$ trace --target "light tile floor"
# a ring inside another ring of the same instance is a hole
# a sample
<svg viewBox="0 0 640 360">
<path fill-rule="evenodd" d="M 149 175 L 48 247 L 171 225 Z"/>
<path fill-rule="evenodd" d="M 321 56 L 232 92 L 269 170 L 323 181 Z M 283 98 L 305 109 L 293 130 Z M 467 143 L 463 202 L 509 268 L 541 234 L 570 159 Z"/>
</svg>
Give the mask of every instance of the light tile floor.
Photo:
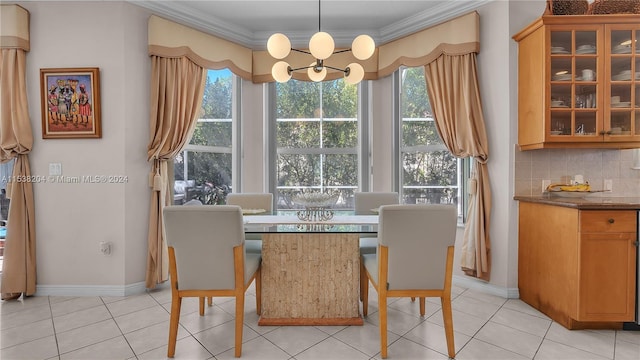
<svg viewBox="0 0 640 360">
<path fill-rule="evenodd" d="M 0 359 L 166 359 L 171 294 L 167 288 L 130 297 L 32 297 L 19 301 L 0 302 Z M 469 289 L 454 287 L 453 311 L 457 359 L 538 359 L 542 360 L 595 359 L 640 360 L 640 332 L 604 330 L 569 331 L 519 300 L 500 298 Z M 253 288 L 248 290 L 246 303 L 242 359 L 324 359 L 379 359 L 378 318 L 375 290 L 371 289 L 369 314 L 363 326 L 312 326 L 296 327 L 258 326 Z M 438 299 L 428 299 L 426 317 L 419 317 L 418 304 L 403 298 L 390 301 L 388 314 L 389 330 L 389 359 L 447 359 L 442 316 Z M 197 298 L 183 301 L 175 359 L 233 359 L 234 300 L 230 298 L 214 298 L 214 307 L 206 308 L 205 317 L 198 316 Z"/>
</svg>

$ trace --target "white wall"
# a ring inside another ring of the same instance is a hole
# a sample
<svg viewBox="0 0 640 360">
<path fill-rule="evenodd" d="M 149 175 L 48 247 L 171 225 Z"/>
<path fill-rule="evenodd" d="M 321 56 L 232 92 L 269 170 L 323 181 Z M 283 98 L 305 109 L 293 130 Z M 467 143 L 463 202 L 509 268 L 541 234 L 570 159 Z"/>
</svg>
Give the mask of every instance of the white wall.
<svg viewBox="0 0 640 360">
<path fill-rule="evenodd" d="M 265 119 L 263 112 L 265 108 L 264 99 L 264 84 L 253 84 L 251 81 L 243 80 L 242 85 L 241 131 L 244 135 L 242 141 L 243 148 L 242 153 L 242 182 L 240 192 L 266 192 L 270 191 L 266 187 L 266 167 L 267 157 Z"/>
<path fill-rule="evenodd" d="M 371 152 L 372 178 L 371 191 L 392 191 L 393 183 L 393 175 L 391 171 L 391 167 L 393 159 L 393 126 L 392 121 L 394 117 L 392 97 L 393 97 L 393 80 L 391 75 L 372 82 L 371 90 L 372 92 L 372 112 L 370 130 L 372 132 L 371 143 Z"/>
<path fill-rule="evenodd" d="M 147 247 L 146 243 L 149 211 L 148 165 L 146 161 L 146 148 L 149 136 L 149 80 L 150 62 L 147 53 L 147 13 L 139 8 L 122 2 L 23 2 L 18 4 L 30 11 L 31 50 L 27 55 L 27 76 L 29 107 L 34 136 L 34 146 L 30 156 L 32 173 L 36 175 L 48 175 L 48 163 L 62 163 L 63 176 L 104 175 L 124 175 L 129 179 L 126 184 L 98 184 L 40 183 L 34 185 L 36 216 L 38 294 L 83 294 L 87 292 L 118 295 L 135 288 L 144 289 Z M 100 67 L 102 139 L 41 139 L 40 68 L 68 68 L 73 67 Z M 110 257 L 99 253 L 99 241 L 110 241 L 113 245 Z"/>
<path fill-rule="evenodd" d="M 146 148 L 149 136 L 149 82 L 150 62 L 147 53 L 147 11 L 123 2 L 20 2 L 31 14 L 31 51 L 27 57 L 27 73 L 29 106 L 35 139 L 31 160 L 33 175 L 48 175 L 48 163 L 61 162 L 64 175 L 127 175 L 128 184 L 35 184 L 35 194 L 39 294 L 78 293 L 96 294 L 134 292 L 144 288 L 147 243 L 149 195 L 147 176 Z M 503 296 L 517 296 L 517 203 L 513 201 L 515 150 L 517 127 L 517 97 L 516 46 L 510 36 L 542 14 L 545 0 L 527 1 L 495 1 L 480 8 L 481 49 L 478 59 L 481 92 L 489 142 L 489 168 L 492 192 L 491 234 L 492 274 L 488 285 L 462 275 L 456 262 L 456 280 L 468 286 L 478 286 Z M 75 67 L 94 66 L 101 68 L 103 138 L 90 140 L 41 140 L 40 133 L 39 69 L 49 67 Z M 264 191 L 265 174 L 264 133 L 264 87 L 243 80 L 242 108 L 244 136 L 242 191 Z M 391 155 L 392 85 L 391 76 L 372 82 L 373 191 L 391 190 Z M 114 244 L 112 256 L 102 256 L 97 249 L 99 241 L 110 241 Z M 71 25 L 71 30 L 64 32 L 59 25 L 62 21 Z"/>
</svg>

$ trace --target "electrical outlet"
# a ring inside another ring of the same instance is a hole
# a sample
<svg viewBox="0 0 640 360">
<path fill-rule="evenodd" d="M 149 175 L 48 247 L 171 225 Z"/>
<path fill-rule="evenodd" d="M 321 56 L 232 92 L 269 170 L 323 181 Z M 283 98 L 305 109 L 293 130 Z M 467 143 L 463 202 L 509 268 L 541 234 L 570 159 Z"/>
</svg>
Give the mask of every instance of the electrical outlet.
<svg viewBox="0 0 640 360">
<path fill-rule="evenodd" d="M 100 244 L 100 252 L 104 255 L 110 255 L 111 253 L 111 243 L 106 241 L 101 241 Z"/>
<path fill-rule="evenodd" d="M 62 175 L 61 163 L 50 163 L 49 166 L 49 175 L 52 176 L 58 176 Z"/>
<path fill-rule="evenodd" d="M 613 189 L 612 179 L 604 179 L 604 181 L 603 190 L 608 191 L 612 191 Z"/>
<path fill-rule="evenodd" d="M 542 187 L 541 192 L 544 193 L 549 185 L 551 184 L 551 181 L 549 180 L 542 180 Z"/>
</svg>

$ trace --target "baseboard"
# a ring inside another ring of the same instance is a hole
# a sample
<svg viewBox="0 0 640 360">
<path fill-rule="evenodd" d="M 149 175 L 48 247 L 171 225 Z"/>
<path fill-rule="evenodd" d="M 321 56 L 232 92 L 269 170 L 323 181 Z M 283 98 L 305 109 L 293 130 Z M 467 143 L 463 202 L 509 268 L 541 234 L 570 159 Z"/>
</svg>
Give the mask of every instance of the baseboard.
<svg viewBox="0 0 640 360">
<path fill-rule="evenodd" d="M 519 288 L 507 288 L 494 285 L 479 279 L 474 278 L 466 276 L 457 275 L 453 275 L 452 281 L 454 285 L 470 289 L 477 290 L 481 292 L 505 298 L 514 299 L 519 298 Z"/>
<path fill-rule="evenodd" d="M 36 290 L 36 296 L 126 296 L 144 293 L 146 290 L 145 282 L 140 282 L 121 286 L 119 285 L 37 285 Z M 519 298 L 519 292 L 518 288 L 509 288 L 501 287 L 473 278 L 466 276 L 454 275 L 452 280 L 454 285 L 479 291 L 489 294 L 506 298 Z M 160 289 L 170 285 L 166 282 L 155 286 Z"/>
<path fill-rule="evenodd" d="M 137 283 L 124 285 L 36 285 L 36 296 L 115 296 L 126 296 L 140 294 L 144 293 L 146 290 L 145 282 L 141 282 Z M 159 284 L 156 288 L 161 288 L 169 284 Z"/>
</svg>

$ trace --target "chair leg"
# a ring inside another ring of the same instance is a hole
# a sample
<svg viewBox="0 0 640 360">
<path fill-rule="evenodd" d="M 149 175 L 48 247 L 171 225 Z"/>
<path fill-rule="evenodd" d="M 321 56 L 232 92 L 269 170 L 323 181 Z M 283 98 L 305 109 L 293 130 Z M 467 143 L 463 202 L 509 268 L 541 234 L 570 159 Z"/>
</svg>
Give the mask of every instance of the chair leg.
<svg viewBox="0 0 640 360">
<path fill-rule="evenodd" d="M 168 346 L 168 350 L 167 355 L 169 358 L 173 358 L 175 354 L 176 343 L 177 339 L 178 326 L 179 322 L 181 306 L 181 302 L 182 298 L 178 297 L 174 297 L 172 300 L 170 319 L 170 324 Z"/>
<path fill-rule="evenodd" d="M 378 297 L 379 313 L 380 342 L 381 348 L 381 358 L 387 358 L 387 300 L 386 296 L 381 296 L 379 293 Z"/>
<path fill-rule="evenodd" d="M 203 297 L 199 297 L 199 314 L 200 316 L 204 316 L 204 304 L 205 298 Z"/>
<path fill-rule="evenodd" d="M 361 260 L 360 279 L 360 293 L 363 304 L 363 316 L 367 316 L 368 314 L 368 290 L 369 286 L 368 281 L 368 276 L 366 275 L 366 271 Z"/>
<path fill-rule="evenodd" d="M 367 285 L 368 287 L 368 280 L 364 269 L 363 259 L 361 255 L 360 257 L 360 301 L 364 301 L 364 289 Z"/>
<path fill-rule="evenodd" d="M 256 272 L 255 282 L 256 300 L 256 312 L 259 316 L 261 313 L 261 268 L 259 268 Z"/>
<path fill-rule="evenodd" d="M 441 297 L 441 301 L 445 331 L 447 346 L 448 354 L 449 358 L 454 359 L 455 357 L 454 333 L 453 328 L 452 309 L 451 302 L 451 297 Z"/>
<path fill-rule="evenodd" d="M 235 357 L 241 357 L 242 349 L 243 326 L 244 314 L 244 292 L 236 295 L 236 309 L 235 314 L 236 312 L 235 327 Z"/>
<path fill-rule="evenodd" d="M 212 298 L 214 297 L 208 297 L 208 306 L 212 306 L 213 303 Z"/>
<path fill-rule="evenodd" d="M 423 317 L 425 316 L 425 297 L 420 297 L 419 300 L 420 315 Z"/>
</svg>

